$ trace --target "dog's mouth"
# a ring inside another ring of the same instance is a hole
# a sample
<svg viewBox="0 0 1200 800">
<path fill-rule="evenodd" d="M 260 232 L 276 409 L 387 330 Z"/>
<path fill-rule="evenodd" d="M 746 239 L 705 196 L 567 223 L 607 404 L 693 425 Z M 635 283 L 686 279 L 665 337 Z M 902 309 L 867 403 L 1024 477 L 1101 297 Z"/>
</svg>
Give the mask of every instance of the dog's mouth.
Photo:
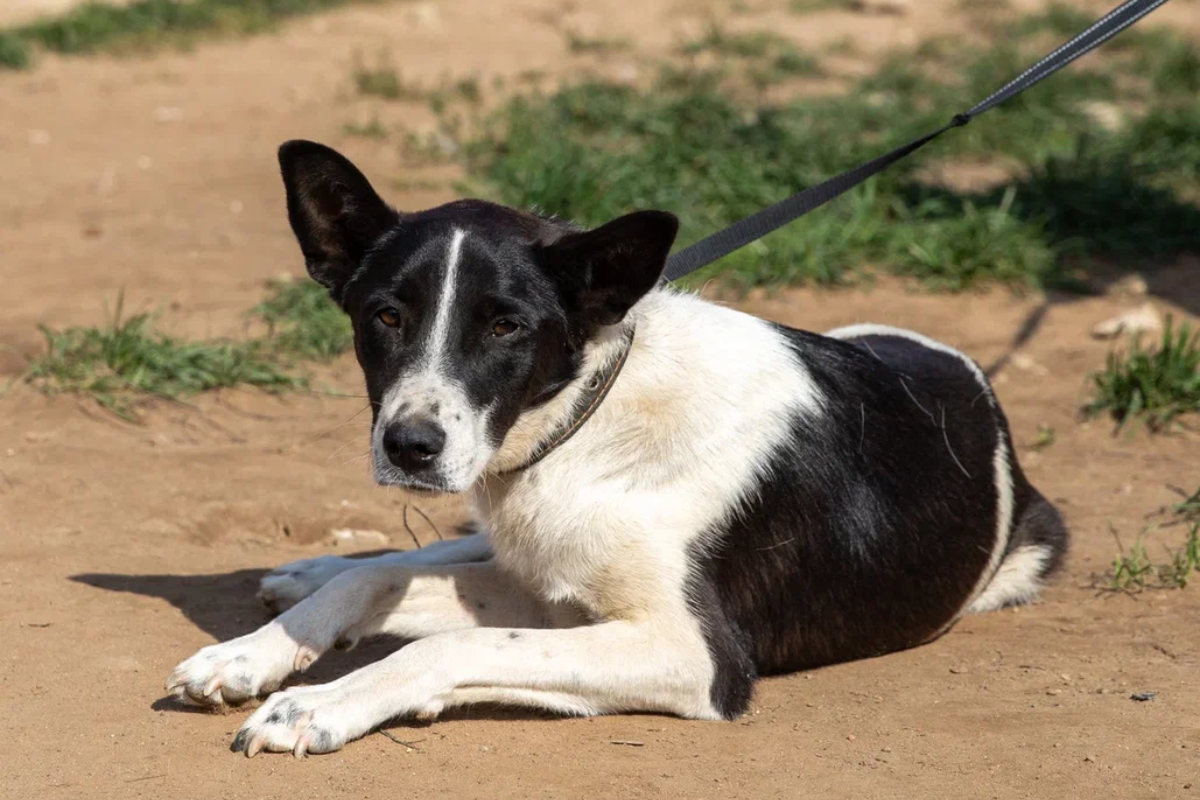
<svg viewBox="0 0 1200 800">
<path fill-rule="evenodd" d="M 408 476 L 391 469 L 377 470 L 374 476 L 376 483 L 381 486 L 395 487 L 417 496 L 433 498 L 458 493 L 452 488 L 444 484 L 425 481 Z"/>
</svg>

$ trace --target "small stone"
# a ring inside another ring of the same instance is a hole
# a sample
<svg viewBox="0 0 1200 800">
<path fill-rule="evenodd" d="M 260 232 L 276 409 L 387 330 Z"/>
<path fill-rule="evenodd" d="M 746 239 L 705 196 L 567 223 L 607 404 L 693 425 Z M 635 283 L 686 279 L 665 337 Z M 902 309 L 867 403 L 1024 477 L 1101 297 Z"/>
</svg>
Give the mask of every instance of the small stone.
<svg viewBox="0 0 1200 800">
<path fill-rule="evenodd" d="M 852 742 L 856 740 L 856 736 L 852 734 L 851 734 L 847 736 L 847 740 Z"/>
<path fill-rule="evenodd" d="M 1091 763 L 1095 763 L 1096 761 L 1095 757 L 1094 757 L 1090 755 L 1086 755 L 1083 760 L 1086 762 Z"/>
<path fill-rule="evenodd" d="M 156 122 L 163 123 L 171 123 L 181 121 L 185 115 L 181 108 L 173 106 L 159 106 L 153 113 L 153 117 Z"/>
<path fill-rule="evenodd" d="M 1078 108 L 1082 112 L 1100 127 L 1107 131 L 1112 132 L 1119 130 L 1124 124 L 1124 115 L 1119 107 L 1115 104 L 1103 101 L 1085 101 L 1078 104 Z"/>
<path fill-rule="evenodd" d="M 1156 696 L 1157 692 L 1139 692 L 1131 694 L 1131 699 L 1137 702 L 1145 702 L 1152 701 Z"/>
<path fill-rule="evenodd" d="M 1012 362 L 1013 366 L 1019 369 L 1027 371 L 1033 369 L 1035 363 L 1032 357 L 1022 353 L 1018 353 L 1012 356 Z"/>
<path fill-rule="evenodd" d="M 480 752 L 487 752 L 489 751 L 489 747 L 485 745 L 480 747 Z"/>
<path fill-rule="evenodd" d="M 382 532 L 375 530 L 341 529 L 335 529 L 330 532 L 335 545 L 385 545 L 390 542 L 389 538 Z"/>
<path fill-rule="evenodd" d="M 1099 339 L 1109 339 L 1114 338 L 1121 334 L 1134 335 L 1141 333 L 1156 332 L 1162 330 L 1162 323 L 1161 316 L 1152 303 L 1147 302 L 1135 309 L 1128 311 L 1104 321 L 1094 326 L 1091 332 L 1093 337 Z"/>
<path fill-rule="evenodd" d="M 1061 694 L 1061 689 L 1051 689 L 1046 691 L 1046 694 L 1050 696 L 1057 696 Z"/>
<path fill-rule="evenodd" d="M 964 666 L 954 666 L 949 668 L 949 673 L 958 675 L 961 674 L 965 674 L 968 672 L 968 668 Z"/>
</svg>

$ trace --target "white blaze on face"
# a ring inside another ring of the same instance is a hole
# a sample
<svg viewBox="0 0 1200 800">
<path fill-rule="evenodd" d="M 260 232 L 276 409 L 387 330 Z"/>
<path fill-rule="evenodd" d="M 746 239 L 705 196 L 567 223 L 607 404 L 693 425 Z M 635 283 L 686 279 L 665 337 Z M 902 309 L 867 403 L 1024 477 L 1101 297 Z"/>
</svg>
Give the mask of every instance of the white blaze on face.
<svg viewBox="0 0 1200 800">
<path fill-rule="evenodd" d="M 463 387 L 450 376 L 448 343 L 454 322 L 454 309 L 462 247 L 467 232 L 455 228 L 451 239 L 436 305 L 434 320 L 426 337 L 416 345 L 423 349 L 414 366 L 404 373 L 384 395 L 372 442 L 376 479 L 382 483 L 395 483 L 398 471 L 387 458 L 382 445 L 383 433 L 390 424 L 404 424 L 407 419 L 433 419 L 446 433 L 445 447 L 435 464 L 445 489 L 452 492 L 466 491 L 482 472 L 494 450 L 486 438 L 491 408 L 472 407 Z"/>
</svg>

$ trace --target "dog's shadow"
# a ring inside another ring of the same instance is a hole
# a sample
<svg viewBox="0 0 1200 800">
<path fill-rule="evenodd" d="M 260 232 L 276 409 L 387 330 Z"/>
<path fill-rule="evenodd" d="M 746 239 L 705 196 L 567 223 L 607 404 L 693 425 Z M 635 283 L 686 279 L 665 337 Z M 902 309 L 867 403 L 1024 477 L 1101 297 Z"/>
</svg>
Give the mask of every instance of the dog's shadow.
<svg viewBox="0 0 1200 800">
<path fill-rule="evenodd" d="M 224 641 L 249 633 L 267 623 L 272 617 L 256 597 L 260 580 L 269 571 L 265 569 L 244 569 L 228 573 L 189 575 L 150 574 L 142 575 L 87 573 L 71 576 L 72 581 L 103 590 L 136 594 L 165 600 L 182 612 L 186 618 L 217 641 Z M 326 683 L 386 657 L 405 645 L 406 641 L 389 637 L 378 637 L 362 642 L 350 651 L 334 651 L 325 655 L 301 676 L 295 676 L 283 686 Z M 440 719 L 541 719 L 554 715 L 523 709 L 479 706 L 448 711 Z M 210 713 L 207 709 L 186 705 L 169 696 L 154 699 L 150 707 L 155 710 L 194 713 Z M 391 551 L 380 550 L 356 555 L 375 556 Z M 179 661 L 193 653 L 181 651 Z"/>
<path fill-rule="evenodd" d="M 150 574 L 142 575 L 88 573 L 71 576 L 73 581 L 108 591 L 131 593 L 165 600 L 181 611 L 188 620 L 219 642 L 250 633 L 268 622 L 272 616 L 256 597 L 260 580 L 269 571 L 265 569 L 244 569 L 228 573 L 189 575 Z M 350 651 L 328 653 L 302 677 L 302 683 L 324 683 L 385 657 L 405 643 L 401 640 L 382 638 L 365 642 Z M 197 710 L 168 698 L 161 698 L 152 705 L 157 710 Z M 360 554 L 366 556 L 380 555 L 387 550 Z M 191 653 L 181 653 L 180 660 Z"/>
</svg>

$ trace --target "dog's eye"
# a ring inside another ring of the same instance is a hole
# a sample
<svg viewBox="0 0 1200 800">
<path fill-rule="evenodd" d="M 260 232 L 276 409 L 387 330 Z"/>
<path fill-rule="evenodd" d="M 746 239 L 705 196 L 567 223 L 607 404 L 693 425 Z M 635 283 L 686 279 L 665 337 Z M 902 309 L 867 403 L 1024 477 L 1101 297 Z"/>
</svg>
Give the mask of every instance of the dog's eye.
<svg viewBox="0 0 1200 800">
<path fill-rule="evenodd" d="M 499 319 L 493 325 L 491 332 L 492 336 L 497 337 L 503 337 L 508 336 L 515 332 L 519 329 L 520 325 L 516 322 L 509 319 Z"/>
<path fill-rule="evenodd" d="M 387 308 L 380 311 L 376 315 L 380 322 L 386 326 L 392 328 L 397 328 L 400 323 L 400 316 L 398 311 L 394 308 Z"/>
</svg>

